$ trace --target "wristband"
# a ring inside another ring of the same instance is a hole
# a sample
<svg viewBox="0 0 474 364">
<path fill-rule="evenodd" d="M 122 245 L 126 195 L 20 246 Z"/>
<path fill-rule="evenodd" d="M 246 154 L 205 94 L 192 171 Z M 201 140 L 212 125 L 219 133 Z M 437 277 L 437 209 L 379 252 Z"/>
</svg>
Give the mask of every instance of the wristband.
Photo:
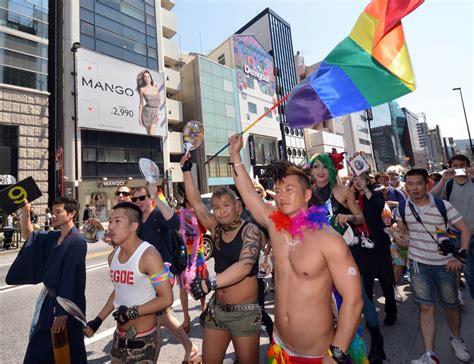
<svg viewBox="0 0 474 364">
<path fill-rule="evenodd" d="M 139 318 L 140 316 L 138 312 L 138 306 L 132 306 L 132 307 L 128 309 L 127 314 L 130 319 L 131 320 L 135 320 Z"/>
<path fill-rule="evenodd" d="M 214 276 L 207 278 L 205 281 L 209 291 L 213 290 L 217 290 L 217 286 L 216 277 Z"/>
<path fill-rule="evenodd" d="M 103 321 L 98 315 L 97 317 L 90 321 L 86 323 L 87 327 L 88 327 L 92 329 L 94 333 L 98 330 L 101 325 Z"/>
<path fill-rule="evenodd" d="M 181 167 L 182 172 L 187 172 L 192 170 L 193 163 L 191 159 L 187 159 L 183 164 Z"/>
<path fill-rule="evenodd" d="M 328 353 L 329 355 L 335 362 L 339 364 L 343 364 L 347 363 L 349 358 L 349 354 L 344 352 L 340 347 L 335 346 L 331 344 L 328 349 Z"/>
</svg>

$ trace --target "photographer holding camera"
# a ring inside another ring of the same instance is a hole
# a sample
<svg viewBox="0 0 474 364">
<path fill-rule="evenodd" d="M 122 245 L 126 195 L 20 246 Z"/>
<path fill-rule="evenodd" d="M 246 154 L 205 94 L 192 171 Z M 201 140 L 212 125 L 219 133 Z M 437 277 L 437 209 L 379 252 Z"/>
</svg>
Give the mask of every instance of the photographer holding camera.
<svg viewBox="0 0 474 364">
<path fill-rule="evenodd" d="M 415 302 L 419 304 L 419 320 L 425 351 L 420 358 L 411 361 L 412 364 L 425 363 L 438 363 L 439 361 L 434 353 L 436 291 L 444 307 L 446 319 L 451 330 L 450 343 L 458 359 L 464 361 L 470 361 L 469 352 L 460 336 L 461 326 L 461 314 L 456 283 L 456 273 L 462 266 L 462 262 L 449 253 L 454 248 L 449 240 L 448 224 L 453 225 L 460 234 L 460 248 L 456 253 L 460 258 L 467 255 L 471 234 L 471 230 L 453 205 L 432 195 L 427 192 L 428 174 L 425 169 L 412 169 L 405 175 L 405 186 L 409 197 L 404 205 L 399 207 L 394 237 L 395 242 L 403 247 L 408 245 L 410 262 L 411 287 L 413 291 Z"/>
<path fill-rule="evenodd" d="M 466 222 L 469 226 L 473 235 L 474 233 L 474 168 L 470 168 L 470 161 L 466 156 L 459 154 L 452 157 L 448 162 L 449 167 L 443 174 L 438 184 L 433 188 L 432 193 L 449 202 L 455 207 L 464 218 Z M 469 253 L 466 259 L 466 264 L 463 269 L 469 290 L 471 299 L 474 299 L 474 237 L 471 237 Z M 459 244 L 460 235 L 458 234 L 457 243 Z"/>
</svg>

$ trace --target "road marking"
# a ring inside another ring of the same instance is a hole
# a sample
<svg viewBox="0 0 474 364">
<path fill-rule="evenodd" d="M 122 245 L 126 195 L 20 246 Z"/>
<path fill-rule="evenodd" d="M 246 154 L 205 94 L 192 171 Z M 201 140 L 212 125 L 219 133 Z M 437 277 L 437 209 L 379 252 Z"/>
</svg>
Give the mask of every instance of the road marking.
<svg viewBox="0 0 474 364">
<path fill-rule="evenodd" d="M 87 255 L 85 260 L 103 256 L 110 254 L 111 250 L 108 251 L 100 252 Z M 12 262 L 8 263 L 2 264 L 0 264 L 0 267 L 8 266 L 12 265 Z"/>
<path fill-rule="evenodd" d="M 90 338 L 86 338 L 85 340 L 85 344 L 86 346 L 93 343 L 103 339 L 111 335 L 115 332 L 116 328 L 117 327 L 112 327 L 102 332 L 97 334 Z M 171 307 L 175 307 L 176 305 L 180 303 L 180 299 L 175 299 Z"/>
<path fill-rule="evenodd" d="M 25 288 L 35 286 L 33 285 L 3 285 L 5 286 L 0 286 L 0 293 L 10 292 L 10 291 L 22 288 Z M 101 268 L 108 267 L 108 262 L 104 262 L 106 263 L 102 263 L 86 267 L 86 272 L 93 271 Z"/>
</svg>

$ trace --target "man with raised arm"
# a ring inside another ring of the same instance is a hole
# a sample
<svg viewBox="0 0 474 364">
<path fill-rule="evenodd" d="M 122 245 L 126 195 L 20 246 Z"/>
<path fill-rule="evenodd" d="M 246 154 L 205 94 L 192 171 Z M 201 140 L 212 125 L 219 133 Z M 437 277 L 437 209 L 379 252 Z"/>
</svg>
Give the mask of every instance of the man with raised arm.
<svg viewBox="0 0 474 364">
<path fill-rule="evenodd" d="M 288 357 L 292 363 L 346 363 L 348 359 L 347 351 L 354 336 L 359 322 L 362 306 L 360 274 L 345 241 L 327 225 L 326 211 L 311 205 L 312 193 L 308 176 L 299 168 L 288 162 L 276 162 L 271 165 L 268 172 L 275 182 L 275 194 L 276 209 L 264 203 L 254 191 L 253 184 L 242 162 L 240 154 L 243 144 L 242 135 L 234 135 L 229 140 L 230 159 L 234 169 L 234 181 L 247 207 L 256 221 L 268 229 L 275 258 L 275 321 L 273 341 L 268 354 L 273 363 L 288 362 Z M 339 312 L 337 328 L 334 328 L 331 296 L 334 285 L 344 299 Z"/>
</svg>

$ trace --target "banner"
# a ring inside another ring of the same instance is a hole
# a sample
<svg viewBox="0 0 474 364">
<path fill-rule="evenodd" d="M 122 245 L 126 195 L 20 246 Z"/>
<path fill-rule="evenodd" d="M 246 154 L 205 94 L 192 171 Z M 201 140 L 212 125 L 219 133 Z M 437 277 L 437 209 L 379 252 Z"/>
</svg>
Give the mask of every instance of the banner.
<svg viewBox="0 0 474 364">
<path fill-rule="evenodd" d="M 120 132 L 159 136 L 165 136 L 167 128 L 164 78 L 163 74 L 101 54 L 81 48 L 77 53 L 78 127 Z"/>
</svg>

